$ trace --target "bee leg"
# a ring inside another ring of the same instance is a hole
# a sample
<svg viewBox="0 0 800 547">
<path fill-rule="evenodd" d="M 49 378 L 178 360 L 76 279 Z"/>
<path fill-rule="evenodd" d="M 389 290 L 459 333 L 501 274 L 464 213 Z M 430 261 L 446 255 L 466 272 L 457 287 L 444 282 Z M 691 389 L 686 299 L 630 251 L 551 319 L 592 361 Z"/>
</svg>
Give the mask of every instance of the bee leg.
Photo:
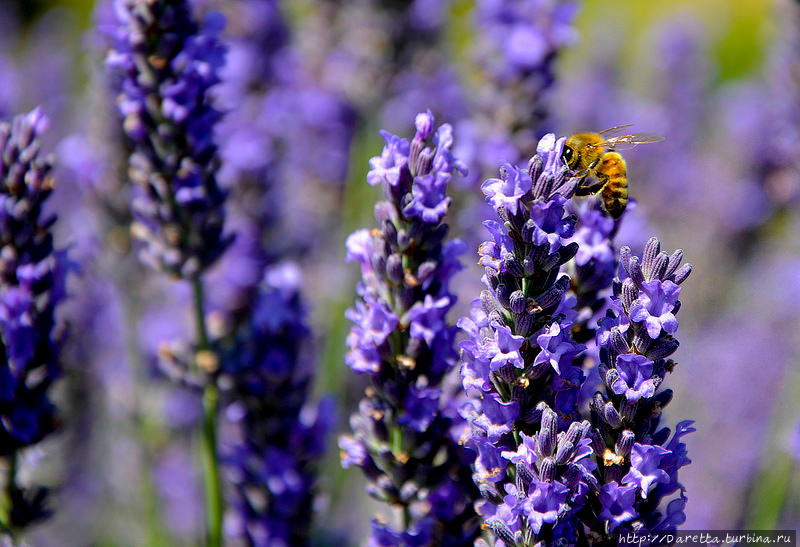
<svg viewBox="0 0 800 547">
<path fill-rule="evenodd" d="M 601 191 L 606 184 L 607 180 L 599 180 L 587 186 L 578 186 L 575 191 L 574 195 L 578 197 L 583 197 L 596 194 Z"/>
</svg>

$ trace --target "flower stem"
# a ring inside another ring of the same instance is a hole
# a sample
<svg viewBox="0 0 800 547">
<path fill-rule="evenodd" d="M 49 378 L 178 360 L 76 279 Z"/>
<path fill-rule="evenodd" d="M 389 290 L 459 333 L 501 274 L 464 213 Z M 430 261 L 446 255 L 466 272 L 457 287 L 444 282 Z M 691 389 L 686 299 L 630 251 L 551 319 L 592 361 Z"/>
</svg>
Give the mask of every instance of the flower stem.
<svg viewBox="0 0 800 547">
<path fill-rule="evenodd" d="M 223 506 L 217 446 L 216 422 L 218 402 L 218 394 L 217 389 L 213 382 L 208 382 L 203 392 L 203 417 L 201 437 L 203 472 L 207 513 L 207 547 L 222 547 L 222 524 Z M 198 350 L 200 351 L 209 349 L 209 341 L 205 321 L 203 289 L 202 282 L 198 276 L 192 280 L 194 301 L 194 311 Z"/>
<path fill-rule="evenodd" d="M 3 497 L 0 500 L 0 532 L 12 533 L 11 513 L 13 508 L 13 498 L 16 490 L 17 458 L 17 453 L 13 450 L 6 458 L 6 481 L 4 485 Z"/>
</svg>

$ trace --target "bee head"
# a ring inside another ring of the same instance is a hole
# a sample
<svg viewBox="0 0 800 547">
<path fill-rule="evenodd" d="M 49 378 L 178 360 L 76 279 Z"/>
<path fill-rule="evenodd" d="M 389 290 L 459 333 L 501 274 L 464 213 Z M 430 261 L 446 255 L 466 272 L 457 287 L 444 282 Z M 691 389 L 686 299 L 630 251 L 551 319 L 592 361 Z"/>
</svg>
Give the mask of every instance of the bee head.
<svg viewBox="0 0 800 547">
<path fill-rule="evenodd" d="M 574 150 L 571 146 L 565 145 L 563 149 L 562 155 L 562 159 L 568 167 L 573 168 L 578 161 L 578 155 L 575 154 Z"/>
</svg>

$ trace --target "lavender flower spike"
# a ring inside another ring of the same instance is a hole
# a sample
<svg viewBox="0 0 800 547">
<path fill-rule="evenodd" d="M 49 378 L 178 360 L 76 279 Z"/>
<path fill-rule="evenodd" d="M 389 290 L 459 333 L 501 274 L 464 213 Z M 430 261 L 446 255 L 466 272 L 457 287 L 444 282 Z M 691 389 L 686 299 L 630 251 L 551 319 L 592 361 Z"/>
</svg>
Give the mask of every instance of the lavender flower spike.
<svg viewBox="0 0 800 547">
<path fill-rule="evenodd" d="M 60 372 L 59 358 L 61 338 L 55 312 L 65 295 L 65 277 L 68 267 L 65 252 L 54 250 L 52 227 L 57 218 L 44 214 L 45 203 L 53 189 L 52 160 L 40 154 L 40 139 L 48 123 L 39 109 L 0 124 L 0 258 L 0 349 L 4 358 L 0 362 L 0 456 L 5 462 L 4 498 L 0 498 L 0 535 L 21 528 L 48 514 L 44 507 L 46 488 L 23 488 L 16 483 L 17 452 L 39 442 L 56 428 L 56 411 L 49 398 L 49 388 Z"/>
<path fill-rule="evenodd" d="M 226 535 L 233 539 L 244 539 L 248 545 L 308 545 L 309 521 L 313 509 L 315 474 L 312 463 L 324 453 L 327 434 L 334 420 L 332 401 L 327 399 L 320 404 L 312 404 L 309 400 L 313 367 L 307 347 L 310 336 L 305 305 L 300 296 L 301 279 L 297 266 L 287 263 L 269 268 L 259 289 L 249 321 L 221 340 L 222 369 L 219 383 L 228 402 L 225 415 L 237 425 L 238 435 L 226 460 L 226 465 L 233 487 L 231 507 L 226 520 Z"/>
<path fill-rule="evenodd" d="M 192 287 L 196 337 L 193 354 L 184 359 L 164 350 L 161 361 L 180 364 L 169 369 L 182 381 L 190 385 L 193 373 L 202 376 L 199 387 L 203 390 L 202 452 L 207 508 L 207 544 L 213 547 L 222 545 L 223 504 L 216 431 L 218 396 L 216 381 L 220 358 L 212 350 L 206 323 L 202 273 L 220 257 L 232 239 L 223 235 L 225 195 L 217 184 L 218 156 L 213 131 L 222 114 L 214 107 L 210 90 L 219 80 L 218 73 L 223 63 L 224 51 L 218 36 L 224 26 L 224 20 L 218 13 L 210 12 L 201 28 L 192 20 L 189 0 L 114 0 L 119 22 L 114 47 L 106 62 L 115 77 L 111 84 L 119 84 L 117 105 L 124 119 L 122 128 L 133 143 L 127 171 L 139 190 L 132 207 L 134 220 L 131 233 L 144 244 L 140 254 L 143 261 L 156 269 L 191 282 Z"/>
<path fill-rule="evenodd" d="M 662 410 L 673 399 L 671 390 L 658 390 L 675 363 L 669 358 L 679 346 L 674 336 L 678 326 L 676 317 L 680 304 L 678 297 L 681 283 L 690 275 L 691 265 L 681 265 L 682 253 L 679 249 L 670 255 L 661 251 L 659 241 L 652 237 L 646 245 L 642 257 L 632 256 L 629 247 L 623 247 L 619 254 L 622 269 L 627 275 L 614 280 L 611 307 L 600 321 L 597 340 L 600 351 L 599 373 L 603 384 L 591 401 L 592 442 L 597 468 L 595 476 L 600 489 L 589 494 L 598 501 L 587 506 L 601 509 L 598 513 L 584 512 L 583 521 L 594 533 L 604 536 L 616 530 L 650 530 L 675 529 L 685 518 L 682 509 L 686 500 L 684 489 L 678 480 L 678 470 L 689 462 L 681 437 L 694 430 L 690 421 L 680 422 L 670 440 L 670 429 L 659 427 Z M 669 503 L 673 510 L 664 512 Z"/>
<path fill-rule="evenodd" d="M 474 302 L 470 317 L 463 317 L 458 324 L 470 338 L 462 343 L 462 383 L 470 399 L 460 410 L 471 426 L 466 445 L 475 452 L 474 477 L 485 499 L 476 506 L 499 546 L 533 545 L 539 541 L 577 540 L 576 522 L 594 478 L 589 422 L 579 420 L 577 400 L 584 372 L 572 362 L 584 349 L 570 338 L 570 329 L 575 313 L 572 307 L 574 300 L 565 297 L 571 279 L 560 268 L 575 256 L 579 244 L 567 242 L 574 232 L 575 217 L 566 213 L 565 204 L 575 191 L 576 180 L 560 158 L 565 139 L 549 134 L 541 139 L 527 169 L 505 164 L 498 179 L 488 179 L 481 187 L 495 209 L 499 219 L 484 222 L 492 237 L 479 247 L 480 263 L 486 267 L 483 279 L 486 288 Z"/>
<path fill-rule="evenodd" d="M 214 128 L 221 115 L 214 107 L 210 90 L 219 80 L 218 73 L 224 61 L 224 50 L 218 36 L 224 26 L 224 19 L 217 13 L 210 13 L 200 29 L 191 17 L 189 1 L 185 0 L 115 0 L 120 27 L 114 49 L 108 56 L 107 65 L 120 83 L 117 106 L 124 119 L 123 129 L 134 145 L 129 161 L 129 175 L 139 190 L 133 204 L 135 220 L 131 231 L 144 245 L 141 254 L 143 261 L 176 277 L 193 278 L 214 263 L 231 240 L 223 234 L 225 195 L 215 180 L 218 167 L 217 148 L 213 139 Z"/>
<path fill-rule="evenodd" d="M 456 363 L 454 344 L 455 329 L 445 317 L 456 301 L 449 289 L 450 278 L 462 268 L 457 257 L 465 246 L 458 240 L 444 240 L 449 227 L 442 223 L 450 202 L 445 190 L 455 171 L 462 168 L 449 151 L 453 138 L 450 125 L 441 125 L 434 133 L 434 120 L 429 112 L 416 116 L 416 135 L 411 141 L 383 132 L 386 144 L 381 155 L 370 160 L 369 184 L 382 184 L 386 199 L 375 207 L 380 229 L 356 232 L 347 239 L 348 260 L 359 260 L 364 280 L 358 285 L 359 302 L 346 315 L 354 323 L 347 341 L 349 351 L 345 360 L 354 372 L 370 375 L 371 384 L 351 421 L 355 436 L 340 438 L 343 466 L 360 466 L 371 482 L 368 491 L 376 498 L 402 508 L 404 517 L 401 530 L 375 520 L 370 545 L 381 546 L 418 545 L 463 545 L 471 543 L 480 531 L 472 506 L 477 493 L 463 461 L 467 454 L 449 434 L 459 419 L 454 400 L 443 394 L 443 379 Z"/>
</svg>

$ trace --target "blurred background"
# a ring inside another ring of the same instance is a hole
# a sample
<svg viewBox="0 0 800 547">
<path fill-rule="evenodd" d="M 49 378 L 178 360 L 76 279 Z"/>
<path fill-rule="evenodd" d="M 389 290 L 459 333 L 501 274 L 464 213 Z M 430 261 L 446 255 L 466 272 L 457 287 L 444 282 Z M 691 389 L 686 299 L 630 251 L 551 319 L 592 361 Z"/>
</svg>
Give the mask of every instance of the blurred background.
<svg viewBox="0 0 800 547">
<path fill-rule="evenodd" d="M 267 3 L 279 8 L 268 15 L 252 7 L 255 1 L 195 0 L 197 12 L 219 9 L 227 15 L 228 66 L 217 94 L 227 115 L 218 136 L 223 159 L 221 178 L 234 194 L 232 227 L 244 234 L 211 277 L 245 285 L 254 268 L 248 242 L 259 239 L 272 257 L 298 261 L 305 276 L 318 359 L 315 394 L 334 394 L 339 408 L 337 432 L 344 432 L 364 385 L 342 364 L 348 327 L 343 313 L 354 301 L 358 268 L 344 263 L 344 239 L 353 229 L 374 226 L 372 206 L 379 192 L 364 183 L 370 157 L 381 152 L 380 128 L 411 137 L 414 113 L 430 108 L 438 120 L 455 125 L 456 151 L 471 161 L 471 175 L 454 191 L 453 231 L 475 246 L 482 236 L 479 183 L 504 159 L 525 161 L 489 138 L 507 116 L 535 120 L 537 135 L 551 130 L 560 135 L 633 123 L 636 130 L 664 134 L 666 142 L 626 152 L 634 206 L 622 225 L 619 242 L 639 250 L 652 234 L 669 250 L 682 247 L 696 270 L 684 286 L 678 369 L 668 380 L 677 397 L 666 413 L 668 425 L 694 418 L 698 431 L 686 439 L 693 464 L 682 474 L 689 498 L 686 529 L 797 528 L 800 515 L 800 269 L 800 4 L 786 0 L 632 1 L 577 2 L 573 21 L 550 36 L 559 43 L 551 81 L 527 112 L 506 112 L 486 94 L 507 92 L 481 47 L 493 38 L 486 18 L 493 1 L 423 0 L 409 2 L 297 0 Z M 50 205 L 61 218 L 59 239 L 84 266 L 63 312 L 72 334 L 56 396 L 64 420 L 60 432 L 24 456 L 23 471 L 56 488 L 53 518 L 38 526 L 29 538 L 33 545 L 192 545 L 201 541 L 203 504 L 192 430 L 200 415 L 200 400 L 160 378 L 155 364 L 159 341 L 184 337 L 189 328 L 188 290 L 139 268 L 128 238 L 124 170 L 102 66 L 113 16 L 110 3 L 87 0 L 1 0 L 0 5 L 0 114 L 5 118 L 40 104 L 52 121 L 46 146 L 57 154 L 59 187 Z M 340 469 L 334 434 L 320 476 L 318 544 L 358 545 L 367 534 L 368 516 L 383 509 L 368 500 L 360 472 Z M 478 293 L 480 272 L 470 265 L 458 278 L 459 314 Z M 248 209 L 248 196 L 260 193 L 255 173 L 270 172 L 270 211 Z M 211 283 L 211 308 L 228 306 L 237 295 Z"/>
</svg>

